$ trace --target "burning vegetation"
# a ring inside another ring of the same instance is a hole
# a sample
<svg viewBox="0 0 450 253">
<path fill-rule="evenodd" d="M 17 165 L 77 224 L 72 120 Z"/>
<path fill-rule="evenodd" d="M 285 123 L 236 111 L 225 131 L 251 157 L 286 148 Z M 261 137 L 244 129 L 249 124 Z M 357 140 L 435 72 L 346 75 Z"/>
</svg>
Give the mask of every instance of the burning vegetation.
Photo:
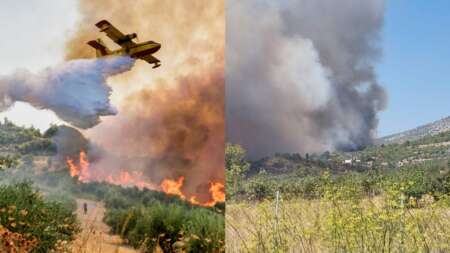
<svg viewBox="0 0 450 253">
<path fill-rule="evenodd" d="M 164 45 L 158 54 L 164 64 L 156 70 L 152 70 L 147 63 L 138 61 L 130 71 L 108 79 L 108 83 L 111 87 L 111 105 L 117 109 L 117 115 L 110 117 L 103 117 L 101 123 L 81 132 L 95 148 L 87 149 L 94 159 L 87 163 L 86 155 L 83 151 L 79 156 L 69 156 L 67 163 L 73 176 L 78 176 L 80 181 L 97 181 L 162 191 L 175 195 L 194 204 L 210 206 L 223 201 L 225 124 L 224 119 L 224 50 L 225 34 L 223 1 L 213 1 L 198 0 L 177 3 L 177 8 L 173 8 L 173 3 L 156 1 L 139 1 L 134 4 L 135 8 L 131 9 L 123 1 L 92 1 L 80 0 L 80 11 L 82 18 L 77 30 L 66 44 L 66 59 L 93 58 L 92 51 L 85 43 L 91 38 L 99 35 L 97 30 L 91 25 L 106 17 L 118 27 L 127 27 L 142 35 L 143 39 L 152 38 Z M 110 8 L 103 8 L 106 4 Z"/>
<path fill-rule="evenodd" d="M 142 173 L 137 171 L 119 171 L 118 176 L 98 174 L 99 170 L 92 170 L 86 152 L 81 149 L 77 162 L 67 156 L 66 161 L 69 171 L 71 177 L 77 177 L 79 181 L 86 183 L 96 181 L 101 182 L 105 182 L 116 185 L 129 186 L 135 186 L 142 189 L 158 190 L 170 195 L 178 196 L 180 199 L 185 200 L 195 205 L 206 206 L 213 206 L 217 203 L 226 201 L 225 200 L 224 184 L 220 182 L 210 182 L 209 185 L 210 200 L 203 202 L 199 201 L 195 195 L 188 198 L 183 191 L 185 176 L 180 176 L 177 180 L 167 179 L 163 179 L 159 186 L 149 183 L 145 180 L 142 179 Z"/>
<path fill-rule="evenodd" d="M 157 1 L 136 1 L 131 9 L 124 1 L 97 1 L 79 0 L 80 24 L 67 42 L 66 62 L 35 75 L 27 72 L 10 75 L 0 80 L 4 87 L 0 92 L 6 99 L 0 106 L 0 110 L 7 108 L 15 101 L 27 102 L 35 107 L 52 111 L 70 126 L 53 126 L 43 134 L 33 129 L 28 131 L 6 125 L 14 131 L 14 138 L 5 138 L 13 145 L 5 145 L 24 156 L 17 165 L 25 167 L 3 172 L 13 176 L 18 171 L 30 173 L 26 176 L 40 182 L 45 188 L 63 192 L 72 206 L 65 212 L 55 208 L 45 212 L 45 222 L 31 222 L 30 230 L 47 237 L 39 241 L 49 248 L 40 251 L 47 252 L 58 247 L 56 239 L 63 235 L 62 241 L 70 242 L 76 230 L 71 224 L 58 224 L 65 220 L 61 214 L 68 216 L 76 224 L 74 197 L 87 196 L 106 204 L 105 222 L 131 246 L 153 252 L 160 247 L 165 252 L 224 252 L 224 205 L 217 202 L 224 202 L 224 63 L 224 1 L 191 0 L 174 3 Z M 144 37 L 153 38 L 165 45 L 159 55 L 164 64 L 161 68 L 149 71 L 147 63 L 123 57 L 107 59 L 94 59 L 86 42 L 99 33 L 91 25 L 106 17 L 118 26 L 132 28 Z M 55 240 L 49 240 L 47 234 L 60 227 L 65 228 L 71 229 L 55 235 Z M 47 163 L 36 166 L 36 155 L 44 156 Z M 1 224 L 11 232 L 16 232 L 16 224 L 7 227 L 3 216 Z M 59 171 L 60 164 L 67 164 L 68 171 Z M 8 194 L 1 194 L 8 201 L 13 199 Z M 23 134 L 32 136 L 24 142 Z M 38 210 L 29 210 L 30 214 L 34 212 L 41 214 Z M 53 227 L 49 231 L 40 226 Z"/>
<path fill-rule="evenodd" d="M 196 205 L 209 206 L 214 206 L 216 203 L 225 201 L 224 185 L 219 182 L 211 182 L 210 184 L 209 191 L 211 195 L 212 199 L 206 202 L 199 202 L 195 195 L 187 199 L 182 190 L 184 179 L 183 175 L 176 180 L 164 179 L 161 184 L 161 188 L 165 193 L 178 196 L 183 200 L 187 200 L 192 204 Z"/>
</svg>

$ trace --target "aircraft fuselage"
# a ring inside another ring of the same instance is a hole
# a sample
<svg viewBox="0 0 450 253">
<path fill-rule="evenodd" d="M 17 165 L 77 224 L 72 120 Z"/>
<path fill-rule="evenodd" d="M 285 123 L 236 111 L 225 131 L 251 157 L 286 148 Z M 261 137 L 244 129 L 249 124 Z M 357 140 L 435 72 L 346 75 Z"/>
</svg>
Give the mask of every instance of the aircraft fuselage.
<svg viewBox="0 0 450 253">
<path fill-rule="evenodd" d="M 101 39 L 93 40 L 86 43 L 96 49 L 96 57 L 104 57 L 110 55 L 124 55 L 129 56 L 133 58 L 141 59 L 151 64 L 153 64 L 153 68 L 157 68 L 161 65 L 160 60 L 151 55 L 155 53 L 161 48 L 161 44 L 157 43 L 153 41 L 148 41 L 141 43 L 137 43 L 132 40 L 137 38 L 137 33 L 124 34 L 117 29 L 113 26 L 106 20 L 102 20 L 95 25 L 100 29 L 101 32 L 105 32 L 108 37 L 122 48 L 115 50 L 111 50 L 103 43 Z"/>
<path fill-rule="evenodd" d="M 149 42 L 145 42 L 137 44 L 135 46 L 128 48 L 124 48 L 112 51 L 111 54 L 116 55 L 128 55 L 133 58 L 140 58 L 150 54 L 154 54 L 156 52 L 161 48 L 161 44 L 151 41 Z"/>
</svg>

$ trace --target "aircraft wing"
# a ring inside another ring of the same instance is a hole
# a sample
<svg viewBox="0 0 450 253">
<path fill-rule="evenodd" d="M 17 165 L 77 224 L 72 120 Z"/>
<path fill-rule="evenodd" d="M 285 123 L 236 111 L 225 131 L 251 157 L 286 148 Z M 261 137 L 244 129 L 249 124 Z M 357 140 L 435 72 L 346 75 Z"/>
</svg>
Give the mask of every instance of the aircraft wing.
<svg viewBox="0 0 450 253">
<path fill-rule="evenodd" d="M 105 32 L 107 36 L 122 47 L 127 48 L 128 48 L 135 45 L 135 43 L 128 37 L 121 32 L 106 20 L 102 20 L 95 25 L 102 30 L 101 31 L 101 32 Z"/>
<path fill-rule="evenodd" d="M 145 56 L 140 58 L 141 59 L 148 62 L 150 64 L 154 64 L 153 68 L 156 68 L 160 66 L 161 65 L 160 60 L 150 54 L 149 54 Z"/>
</svg>

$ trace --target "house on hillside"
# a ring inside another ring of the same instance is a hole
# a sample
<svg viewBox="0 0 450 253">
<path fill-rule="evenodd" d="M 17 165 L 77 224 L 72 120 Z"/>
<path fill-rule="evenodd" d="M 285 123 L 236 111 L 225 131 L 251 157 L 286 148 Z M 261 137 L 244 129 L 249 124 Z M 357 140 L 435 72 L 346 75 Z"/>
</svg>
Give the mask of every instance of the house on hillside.
<svg viewBox="0 0 450 253">
<path fill-rule="evenodd" d="M 346 165 L 352 165 L 353 161 L 352 159 L 347 159 L 343 161 L 343 164 Z"/>
</svg>

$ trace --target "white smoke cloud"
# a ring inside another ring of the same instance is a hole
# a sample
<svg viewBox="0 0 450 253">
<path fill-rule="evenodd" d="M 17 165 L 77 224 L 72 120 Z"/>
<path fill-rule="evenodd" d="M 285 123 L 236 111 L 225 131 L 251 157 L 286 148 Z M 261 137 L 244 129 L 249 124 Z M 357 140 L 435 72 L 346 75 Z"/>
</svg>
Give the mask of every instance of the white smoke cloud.
<svg viewBox="0 0 450 253">
<path fill-rule="evenodd" d="M 228 141 L 243 145 L 253 158 L 271 154 L 275 152 L 319 152 L 336 148 L 355 149 L 371 143 L 377 126 L 377 114 L 385 105 L 386 96 L 382 87 L 378 84 L 374 68 L 374 63 L 382 53 L 377 43 L 383 22 L 384 0 L 306 0 L 272 1 L 250 0 L 245 1 L 229 0 L 227 4 L 226 63 L 226 116 Z"/>
<path fill-rule="evenodd" d="M 83 128 L 89 128 L 97 125 L 100 121 L 100 116 L 113 115 L 117 113 L 116 110 L 110 103 L 109 97 L 112 89 L 106 83 L 108 77 L 130 70 L 134 64 L 134 60 L 127 57 L 113 57 L 115 58 L 95 59 L 84 59 L 68 61 L 56 66 L 48 68 L 39 73 L 35 74 L 25 70 L 16 71 L 14 74 L 0 77 L 0 110 L 2 111 L 10 107 L 14 102 L 19 101 L 27 102 L 37 108 L 42 109 L 50 109 L 61 119 L 76 127 Z"/>
</svg>

